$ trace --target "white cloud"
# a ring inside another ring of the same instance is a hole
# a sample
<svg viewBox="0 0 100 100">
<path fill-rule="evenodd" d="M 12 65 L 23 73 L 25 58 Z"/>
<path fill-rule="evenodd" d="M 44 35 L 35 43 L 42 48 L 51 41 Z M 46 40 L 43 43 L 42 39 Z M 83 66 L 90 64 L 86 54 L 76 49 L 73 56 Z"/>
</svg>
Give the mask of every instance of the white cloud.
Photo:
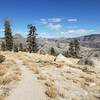
<svg viewBox="0 0 100 100">
<path fill-rule="evenodd" d="M 66 20 L 69 22 L 77 22 L 79 20 L 75 18 L 70 18 Z"/>
<path fill-rule="evenodd" d="M 59 23 L 64 19 L 60 18 L 53 18 L 49 19 L 41 18 L 40 21 L 41 24 L 45 24 L 52 23 Z"/>
<path fill-rule="evenodd" d="M 77 37 L 86 35 L 91 34 L 96 31 L 92 30 L 86 29 L 70 29 L 72 30 L 68 30 L 64 32 L 59 33 L 59 36 L 63 36 L 64 38 L 64 36 L 69 37 Z"/>
<path fill-rule="evenodd" d="M 94 31 L 95 30 L 83 29 L 75 29 L 73 30 L 68 30 L 69 33 L 73 33 L 82 35 L 87 34 Z"/>
<path fill-rule="evenodd" d="M 62 20 L 62 18 L 51 18 L 53 19 L 48 19 L 48 23 L 49 22 L 55 23 L 63 21 Z"/>
<path fill-rule="evenodd" d="M 40 19 L 40 23 L 45 24 L 49 23 L 48 22 L 46 19 L 42 18 Z"/>
<path fill-rule="evenodd" d="M 48 26 L 48 28 L 52 30 L 58 31 L 63 27 L 59 24 L 54 24 L 50 23 Z"/>
</svg>

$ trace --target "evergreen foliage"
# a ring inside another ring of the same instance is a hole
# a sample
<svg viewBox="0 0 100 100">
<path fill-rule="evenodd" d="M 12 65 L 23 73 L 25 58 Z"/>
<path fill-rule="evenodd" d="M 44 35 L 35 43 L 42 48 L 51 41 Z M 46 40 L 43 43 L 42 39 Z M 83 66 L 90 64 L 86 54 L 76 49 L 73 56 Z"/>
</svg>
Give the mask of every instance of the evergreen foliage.
<svg viewBox="0 0 100 100">
<path fill-rule="evenodd" d="M 80 45 L 78 40 L 74 40 L 75 51 L 74 55 L 75 53 L 75 57 L 79 57 L 78 56 L 80 49 Z"/>
<path fill-rule="evenodd" d="M 4 51 L 6 50 L 6 47 L 4 42 L 2 40 L 1 46 L 1 50 Z"/>
<path fill-rule="evenodd" d="M 5 42 L 6 50 L 12 51 L 13 47 L 13 38 L 12 34 L 11 27 L 9 19 L 5 19 L 4 23 L 4 27 L 5 37 Z"/>
<path fill-rule="evenodd" d="M 18 52 L 18 47 L 15 43 L 14 46 L 14 52 Z"/>
<path fill-rule="evenodd" d="M 74 57 L 74 42 L 72 40 L 69 45 L 69 49 L 68 53 L 69 51 L 69 56 L 72 57 Z"/>
<path fill-rule="evenodd" d="M 53 47 L 52 47 L 50 51 L 50 54 L 54 56 L 56 56 L 56 53 Z"/>
<path fill-rule="evenodd" d="M 19 51 L 24 51 L 23 46 L 23 44 L 21 42 L 19 45 Z"/>
<path fill-rule="evenodd" d="M 27 49 L 30 53 L 33 52 L 37 52 L 37 44 L 36 39 L 37 35 L 36 31 L 36 27 L 31 24 L 28 25 L 29 33 L 27 37 Z"/>
<path fill-rule="evenodd" d="M 80 49 L 80 45 L 78 40 L 73 40 L 75 41 L 71 41 L 69 45 L 69 49 L 67 55 L 70 57 L 78 57 L 78 56 Z"/>
</svg>

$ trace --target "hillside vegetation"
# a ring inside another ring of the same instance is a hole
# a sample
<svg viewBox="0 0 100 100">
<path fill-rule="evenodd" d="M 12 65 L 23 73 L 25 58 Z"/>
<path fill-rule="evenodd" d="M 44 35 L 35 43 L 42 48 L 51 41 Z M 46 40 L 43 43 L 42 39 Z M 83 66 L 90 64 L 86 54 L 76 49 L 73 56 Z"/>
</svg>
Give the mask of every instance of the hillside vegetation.
<svg viewBox="0 0 100 100">
<path fill-rule="evenodd" d="M 62 55 L 61 54 L 56 57 L 46 54 L 47 55 L 43 55 L 35 53 L 28 53 L 20 52 L 16 53 L 6 52 L 2 52 L 2 54 L 6 56 L 8 58 L 13 58 L 18 59 L 23 62 L 23 66 L 24 64 L 27 68 L 27 70 L 29 70 L 33 72 L 33 77 L 36 77 L 37 81 L 42 85 L 40 86 L 44 87 L 44 89 L 43 93 L 44 93 L 47 99 L 46 100 L 83 100 L 99 100 L 100 98 L 100 68 L 92 67 L 94 66 L 85 65 L 81 65 L 77 64 L 79 61 L 79 59 L 69 58 L 67 58 Z M 11 66 L 8 68 L 12 68 L 12 66 Z M 39 94 L 35 95 L 38 96 L 38 95 Z M 34 85 L 33 87 L 35 88 Z M 38 85 L 37 88 L 38 90 Z M 98 64 L 100 64 L 99 62 Z M 30 86 L 30 83 L 29 84 Z"/>
<path fill-rule="evenodd" d="M 20 79 L 21 74 L 20 70 L 17 66 L 15 60 L 14 62 L 14 58 L 13 60 L 12 58 L 7 56 L 7 54 L 3 54 L 6 56 L 0 55 L 0 100 L 4 100 L 5 97 L 8 96 L 10 91 L 18 80 Z M 1 52 L 0 54 L 2 54 Z"/>
</svg>

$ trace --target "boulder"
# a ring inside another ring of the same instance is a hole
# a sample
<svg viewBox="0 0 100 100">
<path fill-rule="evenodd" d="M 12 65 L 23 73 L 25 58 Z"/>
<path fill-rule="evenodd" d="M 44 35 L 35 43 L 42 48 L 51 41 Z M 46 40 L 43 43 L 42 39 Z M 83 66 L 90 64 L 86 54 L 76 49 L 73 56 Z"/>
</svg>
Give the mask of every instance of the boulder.
<svg viewBox="0 0 100 100">
<path fill-rule="evenodd" d="M 77 63 L 83 65 L 87 65 L 94 66 L 94 62 L 93 58 L 89 57 L 90 58 L 86 57 L 87 58 L 82 57 L 84 58 L 80 59 L 81 60 Z"/>
<path fill-rule="evenodd" d="M 55 58 L 56 63 L 57 62 L 61 62 L 62 64 L 62 62 L 68 64 L 72 64 L 72 62 L 67 59 L 64 55 L 60 54 Z"/>
</svg>

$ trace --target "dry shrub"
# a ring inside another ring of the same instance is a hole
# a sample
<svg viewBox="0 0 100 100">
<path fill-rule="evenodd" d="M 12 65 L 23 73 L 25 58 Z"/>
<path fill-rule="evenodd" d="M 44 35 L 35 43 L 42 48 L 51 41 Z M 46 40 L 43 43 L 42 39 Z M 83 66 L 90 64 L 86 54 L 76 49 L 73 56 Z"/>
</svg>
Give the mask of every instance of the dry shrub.
<svg viewBox="0 0 100 100">
<path fill-rule="evenodd" d="M 0 85 L 2 85 L 4 80 L 4 78 L 2 77 L 0 77 Z"/>
<path fill-rule="evenodd" d="M 19 68 L 14 68 L 12 71 L 14 72 L 10 75 L 12 82 L 14 80 L 18 80 L 21 75 L 21 72 Z"/>
<path fill-rule="evenodd" d="M 4 100 L 4 97 L 0 95 L 0 100 Z"/>
<path fill-rule="evenodd" d="M 41 74 L 37 77 L 39 80 L 46 80 L 47 78 L 47 77 Z"/>
<path fill-rule="evenodd" d="M 21 75 L 20 71 L 15 71 L 17 72 L 12 72 L 14 73 L 7 75 L 9 76 L 2 77 L 4 76 L 0 76 L 0 85 L 4 85 L 8 84 L 14 80 L 18 80 L 20 75 Z M 12 69 L 12 71 L 13 71 L 13 70 Z"/>
<path fill-rule="evenodd" d="M 65 96 L 64 92 L 65 93 L 64 89 L 62 89 L 58 91 L 58 95 L 63 98 L 65 97 Z"/>
<path fill-rule="evenodd" d="M 0 85 L 4 85 L 8 84 L 14 80 L 18 80 L 20 75 L 21 75 L 20 70 L 21 69 L 17 68 L 15 64 L 16 64 L 15 61 L 14 61 L 10 59 L 11 60 L 7 59 L 4 63 L 0 64 Z M 8 72 L 11 71 L 11 73 Z"/>
<path fill-rule="evenodd" d="M 0 56 L 0 63 L 4 62 L 5 58 L 5 56 L 1 55 Z"/>
<path fill-rule="evenodd" d="M 0 69 L 0 76 L 3 76 L 6 72 L 6 70 L 4 69 Z"/>
<path fill-rule="evenodd" d="M 73 79 L 73 82 L 79 84 L 77 83 L 81 84 L 82 81 L 83 83 L 83 79 L 76 77 L 77 78 Z"/>
<path fill-rule="evenodd" d="M 54 82 L 50 80 L 49 80 L 45 82 L 45 85 L 48 87 L 50 87 L 54 85 Z"/>
<path fill-rule="evenodd" d="M 4 85 L 8 84 L 12 81 L 10 77 L 0 77 L 0 85 Z"/>
<path fill-rule="evenodd" d="M 55 98 L 57 95 L 57 89 L 53 86 L 49 87 L 48 87 L 45 93 L 46 93 L 47 96 L 51 98 Z"/>
<path fill-rule="evenodd" d="M 62 68 L 64 65 L 64 63 L 59 63 L 55 66 L 58 68 Z"/>
<path fill-rule="evenodd" d="M 37 67 L 32 67 L 31 69 L 35 74 L 39 74 L 40 72 L 39 68 Z"/>
<path fill-rule="evenodd" d="M 93 78 L 88 77 L 84 79 L 86 80 L 84 81 L 89 82 L 94 82 Z"/>
<path fill-rule="evenodd" d="M 18 80 L 19 79 L 19 75 L 21 74 L 12 74 L 11 78 L 13 79 L 11 80 Z"/>
</svg>

